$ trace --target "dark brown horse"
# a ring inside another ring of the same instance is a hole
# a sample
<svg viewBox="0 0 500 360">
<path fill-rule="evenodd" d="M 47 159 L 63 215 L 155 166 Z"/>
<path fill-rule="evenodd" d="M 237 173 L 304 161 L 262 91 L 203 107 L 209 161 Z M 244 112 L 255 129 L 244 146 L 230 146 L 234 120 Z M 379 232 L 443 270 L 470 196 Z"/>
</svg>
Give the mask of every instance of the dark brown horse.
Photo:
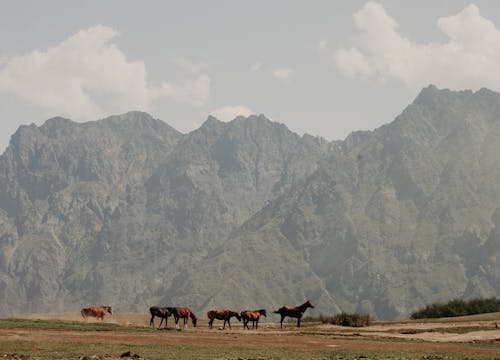
<svg viewBox="0 0 500 360">
<path fill-rule="evenodd" d="M 284 306 L 276 311 L 273 312 L 281 315 L 281 319 L 280 324 L 282 329 L 282 324 L 284 319 L 286 316 L 296 318 L 298 319 L 297 323 L 297 327 L 300 327 L 300 320 L 307 308 L 314 308 L 314 307 L 310 302 L 309 300 L 303 304 L 299 306 L 293 307 Z"/>
<path fill-rule="evenodd" d="M 161 327 L 163 320 L 165 320 L 165 328 L 166 330 L 167 326 L 168 317 L 172 315 L 172 308 L 168 307 L 163 307 L 153 306 L 149 308 L 151 315 L 150 326 L 154 326 L 154 318 L 157 317 L 161 318 L 161 321 L 158 327 L 158 328 L 162 328 Z"/>
<path fill-rule="evenodd" d="M 81 310 L 81 314 L 84 319 L 87 319 L 87 317 L 95 317 L 99 319 L 103 320 L 106 313 L 113 314 L 112 309 L 112 307 L 108 306 L 92 306 L 90 307 L 86 307 Z"/>
<path fill-rule="evenodd" d="M 171 308 L 171 312 L 174 317 L 175 322 L 177 329 L 178 327 L 178 323 L 181 318 L 183 319 L 184 327 L 185 328 L 187 328 L 188 317 L 190 317 L 192 321 L 193 326 L 196 327 L 197 322 L 197 318 L 195 315 L 189 308 L 185 307 L 173 307 L 175 308 Z"/>
<path fill-rule="evenodd" d="M 267 318 L 267 313 L 265 309 L 262 309 L 258 310 L 250 311 L 252 310 L 246 310 L 241 312 L 241 317 L 243 321 L 243 327 L 249 329 L 248 323 L 252 320 L 252 329 L 257 329 L 258 327 L 258 323 L 261 315 L 266 316 Z"/>
<path fill-rule="evenodd" d="M 207 312 L 207 316 L 209 320 L 209 327 L 211 328 L 213 327 L 213 323 L 215 319 L 222 320 L 224 321 L 223 328 L 224 329 L 225 329 L 226 321 L 228 324 L 230 329 L 231 329 L 230 320 L 231 317 L 236 317 L 237 321 L 241 321 L 241 318 L 239 313 L 238 312 L 226 309 L 223 310 L 215 309 Z"/>
</svg>

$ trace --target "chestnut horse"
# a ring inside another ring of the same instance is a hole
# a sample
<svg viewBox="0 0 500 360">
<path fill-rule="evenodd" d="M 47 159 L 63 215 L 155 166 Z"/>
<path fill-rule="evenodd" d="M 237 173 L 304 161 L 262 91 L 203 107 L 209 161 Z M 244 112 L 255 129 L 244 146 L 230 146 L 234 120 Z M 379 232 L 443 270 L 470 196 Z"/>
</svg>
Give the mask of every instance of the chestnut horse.
<svg viewBox="0 0 500 360">
<path fill-rule="evenodd" d="M 113 314 L 112 309 L 112 307 L 108 306 L 92 306 L 90 307 L 86 307 L 81 310 L 81 314 L 84 319 L 87 319 L 87 317 L 96 317 L 97 319 L 101 319 L 101 321 L 103 320 L 106 313 Z"/>
<path fill-rule="evenodd" d="M 252 329 L 257 329 L 258 327 L 258 323 L 261 315 L 268 317 L 265 309 L 261 309 L 259 310 L 252 311 L 250 310 L 246 310 L 241 312 L 241 317 L 243 321 L 243 326 L 245 330 L 245 326 L 249 331 L 249 327 L 248 325 L 249 321 L 252 321 Z"/>
<path fill-rule="evenodd" d="M 159 328 L 161 328 L 161 323 L 162 325 L 163 320 L 165 320 L 165 328 L 166 330 L 167 326 L 168 317 L 172 315 L 172 308 L 170 307 L 165 307 L 151 306 L 149 310 L 151 314 L 150 326 L 154 326 L 154 320 L 155 316 L 161 318 L 161 321 L 158 327 Z"/>
<path fill-rule="evenodd" d="M 281 315 L 281 319 L 280 324 L 282 329 L 282 324 L 284 319 L 286 316 L 293 317 L 298 319 L 297 323 L 297 327 L 300 327 L 300 320 L 307 308 L 314 308 L 314 307 L 310 302 L 309 300 L 303 304 L 299 306 L 293 307 L 284 306 L 279 309 L 273 312 Z"/>
<path fill-rule="evenodd" d="M 242 321 L 239 313 L 238 312 L 226 309 L 223 310 L 215 309 L 207 312 L 207 316 L 209 319 L 209 327 L 212 328 L 213 326 L 214 319 L 222 320 L 224 321 L 223 328 L 224 329 L 225 329 L 226 321 L 228 324 L 230 329 L 231 329 L 230 320 L 230 318 L 234 316 L 238 321 Z"/>
<path fill-rule="evenodd" d="M 188 317 L 190 317 L 192 321 L 193 326 L 196 327 L 197 322 L 197 318 L 195 315 L 189 308 L 185 307 L 173 307 L 175 308 L 170 308 L 171 312 L 174 317 L 176 326 L 178 329 L 178 323 L 180 318 L 183 318 L 184 328 L 187 328 Z"/>
</svg>

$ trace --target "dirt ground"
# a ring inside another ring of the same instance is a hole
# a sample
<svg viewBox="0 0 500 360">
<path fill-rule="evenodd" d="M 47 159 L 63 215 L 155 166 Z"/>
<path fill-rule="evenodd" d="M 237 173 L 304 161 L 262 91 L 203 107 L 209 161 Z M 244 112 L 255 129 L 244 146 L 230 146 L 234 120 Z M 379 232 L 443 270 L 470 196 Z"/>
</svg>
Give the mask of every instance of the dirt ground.
<svg viewBox="0 0 500 360">
<path fill-rule="evenodd" d="M 420 323 L 416 322 L 399 322 L 376 323 L 372 326 L 360 328 L 349 328 L 331 325 L 305 323 L 299 330 L 294 323 L 287 323 L 282 330 L 277 323 L 265 322 L 259 325 L 259 330 L 243 330 L 241 324 L 234 320 L 232 330 L 222 330 L 217 323 L 212 330 L 208 329 L 206 321 L 200 321 L 199 327 L 175 331 L 173 321 L 169 321 L 169 331 L 159 330 L 153 333 L 127 330 L 105 331 L 83 331 L 24 329 L 0 329 L 0 338 L 5 340 L 62 341 L 79 341 L 115 343 L 126 343 L 142 345 L 149 344 L 166 344 L 228 346 L 242 346 L 263 348 L 331 349 L 365 351 L 373 350 L 435 352 L 459 352 L 472 355 L 483 354 L 492 358 L 500 358 L 500 348 L 480 346 L 476 343 L 487 341 L 500 342 L 500 313 L 498 318 L 482 321 L 469 321 Z M 149 326 L 149 317 L 145 314 L 116 314 L 106 318 L 104 321 L 124 325 Z M 82 321 L 78 314 L 68 313 L 66 314 L 43 314 L 24 316 L 25 318 L 75 320 Z M 394 341 L 395 339 L 420 341 Z M 156 325 L 160 324 L 157 318 Z"/>
</svg>

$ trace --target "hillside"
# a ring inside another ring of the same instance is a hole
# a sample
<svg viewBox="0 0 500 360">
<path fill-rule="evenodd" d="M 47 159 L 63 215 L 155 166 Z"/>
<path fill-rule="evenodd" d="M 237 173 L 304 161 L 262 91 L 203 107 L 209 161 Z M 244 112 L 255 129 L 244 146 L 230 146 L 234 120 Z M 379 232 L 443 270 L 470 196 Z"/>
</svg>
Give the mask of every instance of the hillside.
<svg viewBox="0 0 500 360">
<path fill-rule="evenodd" d="M 487 90 L 454 92 L 429 86 L 392 122 L 373 131 L 354 132 L 343 141 L 330 142 L 317 137 L 298 135 L 262 116 L 240 117 L 227 124 L 211 117 L 198 129 L 185 135 L 146 114 L 135 112 L 83 124 L 60 118 L 51 119 L 41 126 L 21 126 L 0 160 L 0 314 L 72 310 L 90 303 L 107 303 L 122 311 L 145 311 L 152 304 L 187 305 L 200 312 L 210 307 L 276 308 L 284 304 L 300 304 L 307 297 L 317 306 L 315 312 L 352 311 L 367 312 L 378 318 L 401 318 L 427 303 L 457 298 L 500 295 L 500 140 L 500 94 Z"/>
<path fill-rule="evenodd" d="M 411 310 L 431 302 L 463 297 L 496 296 L 500 295 L 500 239 L 499 235 L 500 173 L 500 95 L 487 90 L 454 92 L 429 87 L 393 122 L 374 131 L 353 133 L 303 184 L 294 188 L 264 208 L 229 238 L 225 249 L 203 263 L 187 280 L 193 282 L 192 288 L 204 288 L 200 285 L 219 277 L 218 283 L 227 285 L 238 274 L 232 284 L 245 284 L 245 294 L 249 300 L 272 297 L 277 304 L 308 297 L 325 309 L 336 309 L 335 304 L 345 311 L 367 312 L 381 318 L 406 317 Z M 226 285 L 214 297 L 214 304 L 230 297 L 234 292 Z M 226 264 L 232 272 L 216 272 Z"/>
<path fill-rule="evenodd" d="M 1 313 L 75 309 L 89 303 L 110 303 L 119 308 L 142 311 L 163 298 L 173 288 L 176 292 L 186 290 L 176 279 L 194 266 L 212 249 L 220 245 L 227 235 L 270 200 L 316 169 L 318 163 L 328 151 L 330 144 L 322 139 L 294 134 L 283 125 L 273 123 L 263 116 L 237 119 L 230 123 L 223 123 L 210 117 L 200 129 L 184 136 L 164 123 L 143 113 L 134 112 L 94 122 L 81 124 L 59 118 L 51 119 L 41 126 L 23 126 L 13 135 L 10 145 L 0 159 L 0 281 Z"/>
</svg>

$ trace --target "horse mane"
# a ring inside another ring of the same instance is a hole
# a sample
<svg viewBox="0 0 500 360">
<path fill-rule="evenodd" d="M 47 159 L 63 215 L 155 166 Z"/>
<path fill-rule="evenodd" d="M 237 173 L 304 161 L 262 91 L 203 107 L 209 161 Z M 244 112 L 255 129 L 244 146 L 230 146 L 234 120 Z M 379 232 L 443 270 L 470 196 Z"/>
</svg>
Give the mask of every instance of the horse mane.
<svg viewBox="0 0 500 360">
<path fill-rule="evenodd" d="M 309 307 L 313 307 L 309 300 L 306 301 L 306 302 L 299 306 L 297 306 L 297 308 L 304 312 L 305 312 L 305 310 Z"/>
</svg>

